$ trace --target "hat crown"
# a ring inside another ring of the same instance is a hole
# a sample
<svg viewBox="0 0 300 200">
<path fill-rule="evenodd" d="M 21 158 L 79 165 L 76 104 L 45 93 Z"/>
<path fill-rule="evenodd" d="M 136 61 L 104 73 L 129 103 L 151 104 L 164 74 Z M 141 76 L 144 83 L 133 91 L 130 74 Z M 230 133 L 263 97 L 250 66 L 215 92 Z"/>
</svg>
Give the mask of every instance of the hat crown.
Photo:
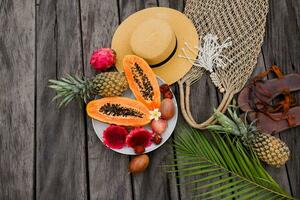
<svg viewBox="0 0 300 200">
<path fill-rule="evenodd" d="M 176 37 L 174 32 L 171 27 L 166 21 L 159 19 L 149 19 L 136 26 L 135 30 L 132 33 L 130 40 L 130 46 L 132 51 L 137 55 L 145 59 L 150 65 L 154 65 L 163 62 L 171 54 L 174 49 L 176 45 Z"/>
</svg>

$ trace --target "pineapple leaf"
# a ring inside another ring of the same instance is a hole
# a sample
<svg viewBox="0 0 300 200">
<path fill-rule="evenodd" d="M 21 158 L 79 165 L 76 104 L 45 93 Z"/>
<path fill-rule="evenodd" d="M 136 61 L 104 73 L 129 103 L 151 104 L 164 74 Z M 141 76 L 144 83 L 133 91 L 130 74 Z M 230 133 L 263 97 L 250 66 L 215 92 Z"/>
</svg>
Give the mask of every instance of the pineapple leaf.
<svg viewBox="0 0 300 200">
<path fill-rule="evenodd" d="M 86 103 L 88 99 L 91 99 L 91 93 L 90 95 L 91 90 L 89 81 L 86 77 L 81 78 L 78 76 L 72 76 L 68 74 L 67 76 L 62 78 L 58 80 L 55 80 L 51 79 L 50 78 L 48 87 L 52 89 L 56 92 L 56 94 L 52 100 L 53 101 L 60 99 L 60 103 L 59 101 L 58 106 L 59 107 L 65 106 L 74 100 L 78 100 L 81 104 L 82 101 L 79 101 L 84 100 Z"/>
<path fill-rule="evenodd" d="M 204 199 L 230 199 L 234 198 L 239 199 L 294 199 L 283 190 L 272 178 L 263 167 L 256 155 L 251 150 L 247 150 L 236 136 L 234 140 L 226 134 L 218 134 L 217 130 L 210 141 L 197 130 L 185 125 L 180 124 L 176 130 L 179 134 L 175 137 L 174 145 L 176 149 L 176 161 L 174 165 L 166 166 L 171 168 L 170 172 L 176 172 L 180 180 L 180 184 L 186 186 L 195 198 Z M 221 127 L 214 127 L 218 129 Z"/>
</svg>

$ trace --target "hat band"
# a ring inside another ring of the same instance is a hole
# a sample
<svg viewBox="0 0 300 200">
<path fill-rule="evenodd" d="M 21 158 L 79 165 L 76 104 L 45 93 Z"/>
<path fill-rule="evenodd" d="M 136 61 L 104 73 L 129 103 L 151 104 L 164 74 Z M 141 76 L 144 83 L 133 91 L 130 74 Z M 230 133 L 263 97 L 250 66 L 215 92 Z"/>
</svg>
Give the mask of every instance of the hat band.
<svg viewBox="0 0 300 200">
<path fill-rule="evenodd" d="M 177 49 L 177 39 L 175 35 L 175 42 L 176 40 L 175 46 L 172 52 L 171 53 L 166 59 L 161 62 L 157 64 L 151 65 L 149 66 L 152 68 L 158 67 L 166 63 L 172 58 L 175 53 Z"/>
</svg>

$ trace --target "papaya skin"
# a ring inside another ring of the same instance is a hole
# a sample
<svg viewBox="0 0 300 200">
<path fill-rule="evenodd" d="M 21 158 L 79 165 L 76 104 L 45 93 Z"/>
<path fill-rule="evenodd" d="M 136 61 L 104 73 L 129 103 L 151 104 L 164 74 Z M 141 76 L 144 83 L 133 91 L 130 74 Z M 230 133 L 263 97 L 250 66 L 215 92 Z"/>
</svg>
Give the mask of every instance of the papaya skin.
<svg viewBox="0 0 300 200">
<path fill-rule="evenodd" d="M 108 98 L 103 98 L 91 101 L 88 103 L 86 109 L 88 116 L 92 118 L 105 123 L 118 125 L 123 126 L 128 126 L 137 127 L 146 125 L 150 123 L 150 114 L 148 109 L 145 105 L 138 101 L 125 97 L 106 97 Z M 106 113 L 102 111 L 101 113 L 100 109 L 104 107 L 103 106 L 108 104 L 113 105 L 111 104 L 122 106 L 120 107 L 132 109 L 137 112 L 138 112 L 139 116 L 130 115 L 122 116 L 122 114 L 117 115 L 107 114 Z"/>
<path fill-rule="evenodd" d="M 160 107 L 161 99 L 161 97 L 159 85 L 155 74 L 151 68 L 145 60 L 137 56 L 133 55 L 128 55 L 124 57 L 123 62 L 123 67 L 129 86 L 137 100 L 141 102 L 148 107 L 149 111 Z M 135 69 L 138 65 L 142 71 L 142 74 L 143 78 L 147 77 L 146 78 L 146 85 L 143 81 L 144 79 L 142 79 L 141 74 L 136 73 Z"/>
</svg>

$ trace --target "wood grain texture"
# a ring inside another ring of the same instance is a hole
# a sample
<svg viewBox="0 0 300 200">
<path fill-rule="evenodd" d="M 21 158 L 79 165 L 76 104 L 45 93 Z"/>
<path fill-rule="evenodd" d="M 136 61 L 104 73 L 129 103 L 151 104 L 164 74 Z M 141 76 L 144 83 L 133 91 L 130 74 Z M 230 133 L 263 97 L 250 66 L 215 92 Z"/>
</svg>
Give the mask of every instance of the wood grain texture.
<svg viewBox="0 0 300 200">
<path fill-rule="evenodd" d="M 131 157 L 118 154 L 105 148 L 95 134 L 90 119 L 86 117 L 85 111 L 79 109 L 77 103 L 72 103 L 66 108 L 60 110 L 50 101 L 54 94 L 47 86 L 48 80 L 61 77 L 68 73 L 91 76 L 95 74 L 89 64 L 89 59 L 94 49 L 102 47 L 109 47 L 113 34 L 119 23 L 138 10 L 156 6 L 169 7 L 183 11 L 186 0 L 83 0 L 0 0 L 0 94 L 0 119 L 0 199 L 113 199 L 133 199 L 137 200 L 144 199 L 191 199 L 191 194 L 185 186 L 177 187 L 176 182 L 181 183 L 192 179 L 176 179 L 174 174 L 167 174 L 162 164 L 171 164 L 171 160 L 176 154 L 173 149 L 171 140 L 150 154 L 150 166 L 144 173 L 137 175 L 129 175 L 126 168 Z M 267 18 L 266 34 L 261 52 L 253 75 L 257 74 L 273 64 L 279 65 L 284 73 L 300 72 L 300 0 L 270 0 L 270 11 Z M 281 133 L 277 136 L 287 143 L 291 151 L 291 158 L 285 166 L 279 169 L 266 167 L 268 171 L 285 190 L 300 199 L 300 160 L 299 156 L 300 142 L 299 136 L 300 126 Z M 205 121 L 211 114 L 213 108 L 217 106 L 222 97 L 217 91 L 206 74 L 202 79 L 192 86 L 191 101 L 192 113 L 198 122 Z M 299 105 L 300 99 L 300 91 L 296 94 Z M 177 123 L 185 122 L 181 116 Z M 173 136 L 180 133 L 175 131 Z M 174 94 L 179 95 L 177 89 Z"/>
<path fill-rule="evenodd" d="M 136 5 L 137 10 L 139 10 L 151 7 L 156 7 L 158 6 L 157 2 L 158 4 L 157 0 L 135 0 L 136 4 Z"/>
<path fill-rule="evenodd" d="M 158 0 L 157 3 L 158 6 L 161 7 L 170 7 L 170 3 L 169 0 Z"/>
<path fill-rule="evenodd" d="M 158 199 L 170 199 L 174 200 L 179 199 L 178 192 L 176 186 L 176 180 L 173 174 L 168 174 L 163 167 L 163 165 L 170 164 L 173 157 L 172 141 L 171 139 L 165 143 L 165 144 L 155 151 L 148 154 L 150 158 L 150 163 L 146 171 L 140 174 L 133 175 L 134 193 L 134 199 L 143 199 L 147 200 Z"/>
<path fill-rule="evenodd" d="M 201 122 L 205 121 L 208 117 L 210 117 L 213 112 L 213 108 L 217 107 L 219 102 L 218 97 L 218 93 L 212 82 L 207 74 L 204 74 L 199 81 L 194 84 L 191 88 L 190 105 L 191 111 L 194 118 L 197 122 Z M 191 186 L 183 185 L 180 188 L 180 195 L 181 199 L 192 199 L 192 196 L 196 194 L 196 192 L 190 192 Z M 195 176 L 193 177 L 188 177 L 180 178 L 179 182 L 182 183 L 194 180 L 198 178 L 199 178 L 199 176 Z M 181 115 L 177 123 L 185 123 L 185 121 Z M 200 186 L 200 184 L 196 184 L 192 186 L 194 187 Z M 176 134 L 180 134 L 180 132 L 175 131 Z"/>
<path fill-rule="evenodd" d="M 176 9 L 182 12 L 184 11 L 184 0 L 169 0 L 169 7 L 175 9 Z"/>
<path fill-rule="evenodd" d="M 119 14 L 120 24 L 123 21 L 132 14 L 138 11 L 137 9 L 137 5 L 136 2 L 128 0 L 119 0 Z"/>
<path fill-rule="evenodd" d="M 158 0 L 158 3 L 159 7 L 167 7 L 175 9 L 179 11 L 183 12 L 184 6 L 184 1 L 182 0 Z"/>
<path fill-rule="evenodd" d="M 53 79 L 61 77 L 68 73 L 82 75 L 82 64 L 79 15 L 79 6 L 78 1 L 66 0 L 55 1 L 47 0 L 41 0 L 38 8 L 37 17 L 37 106 L 37 173 L 36 195 L 38 199 L 87 199 L 88 195 L 87 190 L 87 185 L 85 145 L 85 132 L 83 112 L 79 107 L 77 102 L 70 103 L 66 108 L 58 109 L 55 103 L 50 103 L 51 98 L 54 96 L 54 92 L 47 87 L 48 79 Z"/>
<path fill-rule="evenodd" d="M 12 1 L 8 0 L 2 0 L 0 3 L 0 91 L 0 151 L 0 199 L 32 199 L 34 196 L 34 114 L 34 91 L 35 55 L 34 43 L 35 33 L 35 17 L 34 0 L 29 0 L 25 3 L 21 0 Z"/>
<path fill-rule="evenodd" d="M 120 199 L 132 199 L 132 194 L 131 179 L 127 169 L 129 157 L 114 152 L 106 148 L 97 137 L 92 126 L 90 118 L 88 121 L 88 157 L 90 196 L 91 199 L 113 199 L 111 200 Z M 92 1 L 81 1 L 81 11 L 84 54 L 84 60 L 85 74 L 89 76 L 93 75 L 94 73 L 89 64 L 89 60 L 93 50 L 97 48 L 105 47 L 109 47 L 113 34 L 119 23 L 118 10 L 117 1 L 105 0 L 100 1 L 94 0 Z"/>
<path fill-rule="evenodd" d="M 289 73 L 296 72 L 300 73 L 300 26 L 299 22 L 300 18 L 300 2 L 297 0 L 286 1 L 282 0 L 270 0 L 270 10 L 267 19 L 266 35 L 265 36 L 263 46 L 263 53 L 266 66 L 271 66 L 272 64 L 276 64 L 282 69 L 283 73 Z M 291 157 L 286 166 L 288 178 L 291 190 L 291 194 L 299 198 L 300 196 L 300 160 L 299 156 L 300 148 L 300 136 L 299 138 L 300 127 L 296 127 L 283 132 L 279 134 L 279 137 L 288 144 L 291 152 Z M 298 91 L 296 94 L 298 105 L 300 101 L 300 94 Z"/>
<path fill-rule="evenodd" d="M 291 193 L 291 189 L 289 183 L 287 171 L 286 167 L 284 166 L 280 168 L 276 168 L 265 165 L 265 167 L 268 172 L 274 179 L 286 192 Z M 253 77 L 257 75 L 261 72 L 266 71 L 266 68 L 267 70 L 268 66 L 266 66 L 263 55 L 263 53 L 261 52 L 258 57 L 256 66 L 252 74 L 252 78 Z M 263 78 L 265 79 L 265 80 L 269 78 L 267 77 Z M 278 134 L 277 137 L 279 137 Z"/>
</svg>

